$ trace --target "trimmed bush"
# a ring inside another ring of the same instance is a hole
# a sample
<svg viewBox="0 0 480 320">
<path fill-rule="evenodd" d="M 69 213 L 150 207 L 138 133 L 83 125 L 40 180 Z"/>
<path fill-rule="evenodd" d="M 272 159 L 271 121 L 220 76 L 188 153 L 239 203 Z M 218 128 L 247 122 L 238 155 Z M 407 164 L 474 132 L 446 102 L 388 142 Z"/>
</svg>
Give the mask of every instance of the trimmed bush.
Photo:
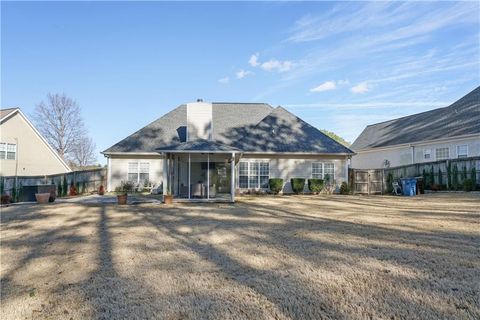
<svg viewBox="0 0 480 320">
<path fill-rule="evenodd" d="M 440 168 L 438 170 L 438 183 L 439 185 L 443 185 L 443 174 Z"/>
<path fill-rule="evenodd" d="M 390 171 L 387 176 L 387 191 L 388 193 L 392 193 L 393 192 L 393 188 L 392 183 L 393 185 L 394 179 L 393 175 Z"/>
<path fill-rule="evenodd" d="M 465 179 L 463 183 L 463 187 L 464 191 L 470 192 L 471 191 L 475 190 L 475 184 L 474 184 L 472 179 Z"/>
<path fill-rule="evenodd" d="M 311 178 L 313 179 L 308 179 L 308 189 L 313 193 L 317 193 L 317 194 L 321 192 L 324 186 L 324 181 L 321 179 Z"/>
<path fill-rule="evenodd" d="M 452 174 L 452 186 L 453 190 L 458 190 L 460 185 L 459 182 L 459 177 L 458 168 L 456 164 L 453 165 Z"/>
<path fill-rule="evenodd" d="M 303 178 L 292 178 L 291 181 L 291 186 L 294 193 L 299 194 L 303 192 L 305 184 L 305 179 Z"/>
<path fill-rule="evenodd" d="M 451 162 L 449 162 L 447 168 L 447 183 L 450 189 L 453 189 L 452 184 L 452 167 Z"/>
<path fill-rule="evenodd" d="M 350 193 L 350 189 L 347 183 L 346 182 L 342 182 L 341 186 L 340 187 L 340 191 L 339 189 L 340 194 L 345 195 L 351 194 Z"/>
<path fill-rule="evenodd" d="M 477 168 L 473 167 L 471 169 L 471 175 L 470 179 L 474 182 L 473 183 L 475 187 L 477 183 L 477 174 L 476 169 Z"/>
<path fill-rule="evenodd" d="M 279 178 L 272 178 L 270 179 L 269 180 L 269 185 L 270 191 L 274 193 L 275 194 L 277 194 L 282 190 L 283 186 L 283 179 Z"/>
<path fill-rule="evenodd" d="M 66 178 L 66 175 L 64 175 L 63 178 L 62 188 L 62 192 L 61 195 L 65 197 L 66 195 L 67 197 L 68 191 L 69 186 Z"/>
<path fill-rule="evenodd" d="M 60 179 L 57 186 L 57 197 L 61 197 L 62 195 L 62 189 L 63 191 L 61 181 Z"/>
</svg>

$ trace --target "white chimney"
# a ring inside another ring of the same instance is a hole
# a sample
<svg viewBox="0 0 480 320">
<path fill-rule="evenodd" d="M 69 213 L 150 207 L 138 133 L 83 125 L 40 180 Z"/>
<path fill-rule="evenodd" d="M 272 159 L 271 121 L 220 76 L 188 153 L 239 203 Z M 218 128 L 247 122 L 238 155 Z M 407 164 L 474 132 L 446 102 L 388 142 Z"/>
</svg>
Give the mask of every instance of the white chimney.
<svg viewBox="0 0 480 320">
<path fill-rule="evenodd" d="M 191 103 L 187 103 L 187 141 L 190 141 L 198 139 L 202 139 L 211 140 L 213 135 L 212 118 L 212 104 L 204 102 L 200 99 L 198 99 L 197 102 Z"/>
</svg>

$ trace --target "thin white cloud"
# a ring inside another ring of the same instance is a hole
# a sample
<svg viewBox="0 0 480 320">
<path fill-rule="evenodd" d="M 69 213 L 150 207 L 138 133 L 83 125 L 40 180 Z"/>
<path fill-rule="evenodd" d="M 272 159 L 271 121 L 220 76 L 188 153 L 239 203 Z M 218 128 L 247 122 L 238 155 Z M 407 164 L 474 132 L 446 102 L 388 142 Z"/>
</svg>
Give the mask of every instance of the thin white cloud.
<svg viewBox="0 0 480 320">
<path fill-rule="evenodd" d="M 259 56 L 259 53 L 256 53 L 252 55 L 251 56 L 248 62 L 252 67 L 257 67 L 259 64 L 258 60 Z"/>
<path fill-rule="evenodd" d="M 227 77 L 221 78 L 218 80 L 218 82 L 224 84 L 228 84 L 230 80 L 228 76 Z"/>
<path fill-rule="evenodd" d="M 284 61 L 280 61 L 276 59 L 272 59 L 266 62 L 262 63 L 261 63 L 260 67 L 264 70 L 269 72 L 276 71 L 281 72 L 285 72 L 291 70 L 294 65 L 292 61 L 287 61 L 289 60 Z"/>
<path fill-rule="evenodd" d="M 236 74 L 237 79 L 242 79 L 250 75 L 253 75 L 253 72 L 251 71 L 240 69 L 242 70 L 239 70 Z"/>
<path fill-rule="evenodd" d="M 360 94 L 368 92 L 370 88 L 369 87 L 367 82 L 361 82 L 351 88 L 350 91 L 355 94 Z"/>
<path fill-rule="evenodd" d="M 294 109 L 311 109 L 334 110 L 359 110 L 382 109 L 388 110 L 391 109 L 410 109 L 418 110 L 419 108 L 424 109 L 429 109 L 448 106 L 451 102 L 445 102 L 438 101 L 432 102 L 428 101 L 422 102 L 415 101 L 411 102 L 407 101 L 403 102 L 379 101 L 378 102 L 358 103 L 338 103 L 320 102 L 316 103 L 296 104 L 288 104 L 283 107 Z"/>
<path fill-rule="evenodd" d="M 336 82 L 334 81 L 327 81 L 315 87 L 310 89 L 310 92 L 321 92 L 333 90 L 336 88 Z"/>
<path fill-rule="evenodd" d="M 272 72 L 276 71 L 281 73 L 284 72 L 291 70 L 295 64 L 291 61 L 287 60 L 283 61 L 275 59 L 271 59 L 268 61 L 264 62 L 260 62 L 259 59 L 259 53 L 256 53 L 252 55 L 248 61 L 249 65 L 253 67 L 259 67 L 263 70 L 268 72 Z"/>
</svg>

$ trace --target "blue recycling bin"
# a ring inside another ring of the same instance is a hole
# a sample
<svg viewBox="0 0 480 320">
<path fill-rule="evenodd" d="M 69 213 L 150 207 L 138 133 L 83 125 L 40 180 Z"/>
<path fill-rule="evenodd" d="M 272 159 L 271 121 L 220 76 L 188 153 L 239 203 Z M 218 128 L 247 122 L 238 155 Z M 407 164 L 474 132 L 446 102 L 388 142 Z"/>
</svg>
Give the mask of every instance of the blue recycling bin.
<svg viewBox="0 0 480 320">
<path fill-rule="evenodd" d="M 403 194 L 405 196 L 415 196 L 416 194 L 416 179 L 414 178 L 403 178 L 405 179 L 401 179 Z"/>
</svg>

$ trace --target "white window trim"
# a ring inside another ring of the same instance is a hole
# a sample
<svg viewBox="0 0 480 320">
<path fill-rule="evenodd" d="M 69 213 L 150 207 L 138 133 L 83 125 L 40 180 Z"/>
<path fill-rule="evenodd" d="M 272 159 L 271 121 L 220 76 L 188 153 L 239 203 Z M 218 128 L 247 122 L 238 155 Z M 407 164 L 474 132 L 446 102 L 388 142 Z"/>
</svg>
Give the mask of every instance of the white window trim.
<svg viewBox="0 0 480 320">
<path fill-rule="evenodd" d="M 448 147 L 437 147 L 439 148 L 435 148 L 435 160 L 437 161 L 450 159 L 450 148 Z M 447 149 L 448 151 L 448 156 L 445 158 L 438 159 L 437 154 L 437 150 L 439 150 L 440 149 Z"/>
<path fill-rule="evenodd" d="M 334 162 L 325 162 L 315 161 L 311 163 L 311 172 L 310 177 L 313 178 L 313 168 L 314 164 L 320 164 L 322 169 L 320 170 L 322 171 L 321 178 L 319 179 L 325 180 L 325 164 L 332 164 L 333 166 L 333 174 L 331 178 L 331 181 L 335 180 L 335 171 L 336 167 Z"/>
<path fill-rule="evenodd" d="M 270 187 L 264 187 L 266 188 L 261 187 L 260 180 L 262 175 L 260 173 L 260 163 L 268 163 L 268 179 L 270 179 L 270 160 L 266 159 L 251 159 L 247 160 L 242 160 L 238 163 L 237 168 L 238 166 L 238 188 L 244 190 L 254 189 L 256 190 L 263 189 L 267 189 Z M 252 163 L 256 163 L 258 166 L 257 183 L 255 187 L 251 187 L 250 184 L 250 167 Z M 240 175 L 240 163 L 243 163 L 247 163 L 247 188 L 240 187 L 240 176 L 246 176 L 244 175 Z"/>
<path fill-rule="evenodd" d="M 145 160 L 139 160 L 137 161 L 129 161 L 127 162 L 127 166 L 126 181 L 130 181 L 129 178 L 129 174 L 132 173 L 132 174 L 135 172 L 130 172 L 129 169 L 129 164 L 132 163 L 136 163 L 137 165 L 137 170 L 136 174 L 137 176 L 137 180 L 133 182 L 139 184 L 140 184 L 140 174 L 143 173 L 147 173 L 145 172 L 141 172 L 140 165 L 146 163 L 148 164 L 148 173 L 149 179 L 147 180 L 150 180 L 150 162 Z"/>
<path fill-rule="evenodd" d="M 468 145 L 466 144 L 462 144 L 464 145 L 456 145 L 456 157 L 459 158 L 459 147 L 466 147 L 466 152 L 465 157 L 468 157 L 469 151 Z"/>
<path fill-rule="evenodd" d="M 423 160 L 426 160 L 431 161 L 432 159 L 432 149 L 424 149 L 423 152 Z M 426 158 L 427 153 L 429 156 L 429 158 Z"/>
<path fill-rule="evenodd" d="M 17 145 L 13 143 L 7 143 L 1 142 L 0 144 L 4 146 L 4 150 L 3 150 L 5 154 L 4 155 L 1 159 L 0 157 L 1 160 L 16 160 L 18 155 L 17 154 Z M 14 153 L 14 157 L 13 159 L 9 159 L 8 156 L 9 151 L 11 154 L 12 153 Z M 10 151 L 8 149 L 9 146 L 13 146 L 14 147 L 14 151 Z"/>
</svg>

